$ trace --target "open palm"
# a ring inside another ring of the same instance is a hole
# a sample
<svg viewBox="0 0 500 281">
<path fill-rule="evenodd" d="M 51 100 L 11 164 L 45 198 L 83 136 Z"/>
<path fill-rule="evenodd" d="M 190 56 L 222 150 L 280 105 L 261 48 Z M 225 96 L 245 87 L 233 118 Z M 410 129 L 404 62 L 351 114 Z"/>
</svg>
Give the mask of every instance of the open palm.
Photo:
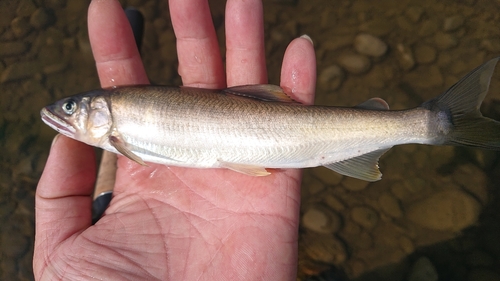
<svg viewBox="0 0 500 281">
<path fill-rule="evenodd" d="M 95 162 L 92 148 L 60 135 L 54 143 L 37 191 L 36 200 L 36 232 L 34 270 L 36 279 L 52 280 L 56 279 L 145 280 L 293 280 L 296 273 L 300 170 L 273 170 L 272 175 L 265 177 L 252 177 L 223 169 L 191 169 L 151 164 L 146 168 L 119 156 L 114 196 L 106 213 L 96 225 L 91 225 L 91 195 L 95 177 Z M 260 1 L 229 0 L 226 7 L 226 75 L 224 69 L 206 0 L 169 0 L 170 11 L 177 42 L 179 69 L 184 85 L 208 88 L 220 88 L 237 85 L 267 83 L 263 41 L 262 5 Z M 102 87 L 125 84 L 144 84 L 148 82 L 127 21 L 118 3 L 114 0 L 92 2 L 89 11 L 89 33 Z M 283 62 L 281 84 L 296 100 L 311 103 L 315 81 L 315 60 L 312 45 L 307 39 L 300 38 L 293 41 L 288 48 Z"/>
</svg>

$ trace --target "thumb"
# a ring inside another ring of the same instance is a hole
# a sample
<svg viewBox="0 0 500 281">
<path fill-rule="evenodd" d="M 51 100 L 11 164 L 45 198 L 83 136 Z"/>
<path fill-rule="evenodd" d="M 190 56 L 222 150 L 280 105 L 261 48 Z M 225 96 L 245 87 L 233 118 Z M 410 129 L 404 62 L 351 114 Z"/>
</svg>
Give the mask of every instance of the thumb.
<svg viewBox="0 0 500 281">
<path fill-rule="evenodd" d="M 59 244 L 74 234 L 88 228 L 91 224 L 91 196 L 96 175 L 95 154 L 92 147 L 68 138 L 62 135 L 57 135 L 54 139 L 50 154 L 37 188 L 35 200 L 35 211 L 36 223 L 34 263 L 35 277 L 37 275 Z"/>
</svg>

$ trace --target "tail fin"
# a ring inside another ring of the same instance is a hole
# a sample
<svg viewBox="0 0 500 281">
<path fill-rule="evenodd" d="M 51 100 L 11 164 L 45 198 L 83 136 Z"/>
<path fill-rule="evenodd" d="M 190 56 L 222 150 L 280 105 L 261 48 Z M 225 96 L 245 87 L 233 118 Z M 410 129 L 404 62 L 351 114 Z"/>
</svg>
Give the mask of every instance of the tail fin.
<svg viewBox="0 0 500 281">
<path fill-rule="evenodd" d="M 500 58 L 499 56 L 487 62 L 473 70 L 440 96 L 424 103 L 422 107 L 435 111 L 445 112 L 452 126 L 451 131 L 444 137 L 443 144 L 448 145 L 459 145 L 477 147 L 487 149 L 500 150 L 500 122 L 484 117 L 479 110 L 482 102 L 488 91 L 491 79 L 496 65 Z"/>
</svg>

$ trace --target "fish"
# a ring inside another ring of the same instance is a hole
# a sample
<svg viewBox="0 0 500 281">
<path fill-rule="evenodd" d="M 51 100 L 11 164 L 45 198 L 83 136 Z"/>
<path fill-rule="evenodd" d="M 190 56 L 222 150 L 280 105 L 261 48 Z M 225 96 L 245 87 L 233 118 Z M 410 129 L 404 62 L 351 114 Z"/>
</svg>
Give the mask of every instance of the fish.
<svg viewBox="0 0 500 281">
<path fill-rule="evenodd" d="M 386 102 L 379 98 L 372 98 L 354 107 L 345 107 L 306 105 L 296 102 L 279 86 L 266 84 L 237 86 L 219 90 L 196 88 L 147 85 L 114 87 L 89 91 L 63 99 L 41 109 L 41 120 L 58 132 L 73 139 L 125 156 L 141 165 L 151 163 L 194 168 L 225 168 L 252 176 L 266 176 L 270 174 L 269 169 L 303 168 L 323 166 L 344 175 L 367 181 L 378 181 L 382 176 L 378 164 L 379 158 L 393 146 L 407 144 L 454 145 L 500 150 L 500 122 L 483 116 L 479 109 L 489 89 L 490 81 L 500 56 L 476 68 L 442 94 L 412 109 L 400 110 L 390 110 Z"/>
</svg>

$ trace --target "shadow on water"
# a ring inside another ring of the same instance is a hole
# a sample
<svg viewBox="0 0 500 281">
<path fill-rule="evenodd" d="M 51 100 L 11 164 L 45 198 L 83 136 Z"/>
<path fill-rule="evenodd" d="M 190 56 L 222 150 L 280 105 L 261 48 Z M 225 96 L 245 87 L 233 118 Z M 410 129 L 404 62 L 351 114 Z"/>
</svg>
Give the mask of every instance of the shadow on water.
<svg viewBox="0 0 500 281">
<path fill-rule="evenodd" d="M 462 148 L 409 145 L 392 149 L 380 162 L 384 180 L 370 184 L 341 176 L 323 168 L 305 170 L 302 198 L 298 272 L 301 279 L 334 268 L 335 275 L 318 275 L 314 280 L 348 279 L 353 280 L 439 280 L 500 280 L 500 230 L 499 204 L 500 163 L 498 153 Z M 264 1 L 267 56 L 270 82 L 278 85 L 280 64 L 288 41 L 307 33 L 315 42 L 318 64 L 317 104 L 352 106 L 376 95 L 386 99 L 393 109 L 410 108 L 436 95 L 454 83 L 463 75 L 488 59 L 500 54 L 499 6 L 496 2 L 483 0 L 439 1 L 367 1 L 330 1 L 322 0 L 274 1 Z M 41 122 L 38 112 L 43 106 L 63 97 L 99 86 L 86 29 L 87 1 L 41 0 L 0 1 L 0 145 L 3 149 L 0 157 L 0 279 L 5 280 L 33 280 L 32 265 L 34 226 L 34 191 L 48 155 L 50 144 L 55 133 Z M 122 4 L 136 6 L 145 16 L 145 34 L 142 52 L 148 75 L 153 83 L 179 85 L 181 81 L 176 72 L 175 39 L 167 13 L 167 1 L 122 1 Z M 485 115 L 500 119 L 499 75 L 497 70 L 484 105 Z M 388 49 L 379 55 L 364 55 L 362 50 L 353 48 L 360 32 L 373 35 L 367 44 Z M 218 34 L 221 42 L 224 34 L 224 0 L 210 1 Z"/>
</svg>

